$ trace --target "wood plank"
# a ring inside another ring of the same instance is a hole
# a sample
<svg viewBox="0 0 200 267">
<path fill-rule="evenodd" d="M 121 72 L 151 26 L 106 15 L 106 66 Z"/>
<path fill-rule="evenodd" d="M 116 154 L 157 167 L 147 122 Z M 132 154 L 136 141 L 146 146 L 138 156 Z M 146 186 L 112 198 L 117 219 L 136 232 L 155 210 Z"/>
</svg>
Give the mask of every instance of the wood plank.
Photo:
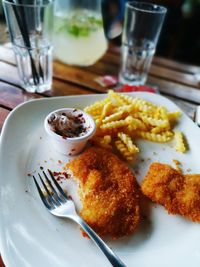
<svg viewBox="0 0 200 267">
<path fill-rule="evenodd" d="M 198 76 L 194 74 L 189 74 L 183 73 L 173 70 L 167 69 L 164 67 L 153 65 L 152 64 L 149 73 L 149 75 L 159 78 L 166 79 L 164 80 L 172 81 L 176 83 L 194 87 L 196 88 L 200 88 L 200 81 Z"/>
<path fill-rule="evenodd" d="M 57 61 L 55 61 L 54 64 L 54 77 L 63 81 L 65 81 L 73 83 L 77 85 L 79 85 L 87 89 L 89 89 L 95 92 L 105 93 L 106 89 L 99 85 L 95 80 L 99 75 L 94 74 L 87 71 L 86 68 L 78 68 L 71 66 L 65 65 Z"/>
<path fill-rule="evenodd" d="M 193 66 L 170 60 L 165 58 L 154 56 L 153 63 L 153 65 L 160 66 L 168 69 L 175 70 L 182 73 L 189 74 L 193 74 L 198 75 L 200 72 L 200 67 L 196 66 Z M 102 57 L 101 61 L 103 61 L 107 63 L 107 64 L 111 63 L 115 65 L 117 64 L 118 66 L 120 63 L 120 54 L 118 53 L 107 53 Z"/>
<path fill-rule="evenodd" d="M 200 88 L 200 68 L 196 67 L 195 72 L 191 72 L 189 66 L 187 72 L 183 72 L 183 69 L 179 70 L 170 68 L 172 67 L 170 66 L 174 64 L 173 63 L 169 64 L 169 60 L 167 65 L 163 66 L 156 64 L 152 64 L 149 73 L 149 75 L 171 81 L 181 84 L 194 87 L 196 88 Z M 102 61 L 106 62 L 107 64 L 111 63 L 115 65 L 119 65 L 120 63 L 120 56 L 119 49 L 114 47 L 114 53 L 107 53 L 102 59 Z M 166 60 L 161 58 L 161 62 Z M 156 60 L 157 60 L 158 63 L 158 57 Z"/>
<path fill-rule="evenodd" d="M 189 84 L 189 86 L 183 84 L 182 86 L 177 80 L 175 81 L 169 81 L 164 79 L 160 79 L 160 76 L 155 76 L 149 75 L 149 79 L 152 80 L 155 85 L 157 84 L 162 88 L 163 92 L 170 92 L 170 95 L 179 96 L 183 98 L 184 99 L 193 101 L 197 103 L 200 101 L 199 96 L 200 90 L 193 88 L 191 88 L 191 84 Z M 94 80 L 97 76 L 96 75 L 87 73 L 85 69 L 78 70 L 78 69 L 74 67 L 74 71 L 72 67 L 67 66 L 62 69 L 57 68 L 58 75 L 55 71 L 55 76 L 57 76 L 57 74 L 61 79 L 68 80 L 87 87 L 90 88 L 97 90 L 99 92 L 103 92 L 107 90 L 103 88 L 98 85 L 98 87 Z M 96 72 L 99 65 L 97 63 L 95 67 Z M 175 73 L 173 72 L 172 71 L 171 76 Z M 156 72 L 156 70 L 154 67 L 154 72 Z M 84 79 L 82 80 L 78 78 L 82 78 Z M 85 77 L 87 78 L 85 80 L 84 77 Z M 116 68 L 117 70 L 117 65 Z"/>
<path fill-rule="evenodd" d="M 91 72 L 101 76 L 108 75 L 117 75 L 119 72 L 119 65 L 110 64 L 106 62 L 107 63 L 100 61 L 98 61 L 98 62 L 91 66 L 85 68 L 83 68 L 89 72 Z"/>
<path fill-rule="evenodd" d="M 188 66 L 188 71 L 184 73 L 180 72 L 180 68 L 175 67 L 174 69 L 170 69 L 174 64 L 178 66 L 182 64 L 178 63 L 175 63 L 169 60 L 166 60 L 161 58 L 155 57 L 155 61 L 157 62 L 157 65 L 152 64 L 149 74 L 153 76 L 172 81 L 193 87 L 200 88 L 200 76 L 196 74 L 200 73 L 200 68 L 196 67 L 194 72 L 194 68 L 192 73 Z M 106 74 L 116 75 L 119 71 L 120 55 L 117 51 L 116 53 L 108 53 L 98 62 L 94 65 L 87 68 L 78 68 L 76 69 L 85 70 L 100 75 L 108 75 Z M 8 62 L 13 63 L 14 59 L 13 58 L 13 54 L 12 50 L 1 46 L 2 54 L 5 60 L 6 57 Z M 1 78 L 5 81 L 9 81 L 5 71 L 5 63 L 3 66 L 4 74 Z M 158 62 L 165 62 L 166 64 L 164 67 L 159 65 Z M 13 81 L 13 74 L 10 82 L 18 85 L 20 84 L 15 82 L 17 81 Z M 69 81 L 75 82 L 73 75 Z M 185 70 L 186 66 L 185 64 L 181 70 L 181 71 Z M 18 74 L 16 77 L 16 69 L 14 77 L 17 80 Z M 55 72 L 55 77 L 59 77 Z M 115 67 L 112 66 L 114 63 Z M 1 56 L 0 60 L 3 57 Z"/>
<path fill-rule="evenodd" d="M 120 54 L 117 54 L 107 53 L 102 57 L 101 61 L 106 62 L 106 64 L 111 64 L 118 65 L 119 67 L 121 59 L 120 57 Z"/>
<path fill-rule="evenodd" d="M 149 72 L 149 75 L 169 81 L 174 82 L 178 84 L 182 84 L 188 86 L 194 87 L 200 89 L 200 77 L 196 74 L 182 73 L 178 71 L 167 69 L 164 67 L 159 66 L 155 65 L 152 65 Z M 102 75 L 109 74 L 113 74 L 117 75 L 119 71 L 120 58 L 119 56 L 107 53 L 102 59 L 99 63 L 97 63 L 90 69 L 89 70 L 100 74 Z M 105 69 L 107 72 L 103 73 L 103 65 L 102 61 L 107 64 Z M 111 63 L 113 66 L 112 68 L 110 65 Z"/>
<path fill-rule="evenodd" d="M 60 82 L 55 79 L 54 79 L 53 83 L 52 90 L 45 93 L 43 94 L 50 96 L 54 96 L 74 94 L 87 94 L 91 93 L 91 90 L 88 90 L 83 87 L 84 88 L 81 88 L 76 85 L 69 84 L 69 82 L 66 86 L 66 79 L 64 79 L 65 83 L 60 81 Z M 13 85 L 17 85 L 15 86 L 20 87 L 20 83 L 18 75 L 17 68 L 13 66 L 3 62 L 0 62 L 0 80 L 3 81 L 4 86 L 2 87 L 5 87 L 5 83 L 11 83 L 12 85 L 8 86 L 8 88 L 12 88 L 13 91 L 14 86 L 11 86 Z M 32 94 L 26 94 L 24 90 L 23 97 L 26 95 L 30 96 Z M 1 95 L 3 92 L 5 96 L 5 90 L 1 89 Z M 39 96 L 33 95 L 33 99 L 34 98 Z M 18 94 L 20 89 L 21 88 L 18 88 Z M 12 92 L 10 91 L 9 95 Z M 76 72 L 78 71 L 77 69 Z"/>
<path fill-rule="evenodd" d="M 189 64 L 184 63 L 169 59 L 160 57 L 155 55 L 153 60 L 153 64 L 160 66 L 169 68 L 170 69 L 186 73 L 187 74 L 199 74 L 200 72 L 200 67 Z M 12 51 L 12 47 L 10 43 L 6 44 L 8 45 L 0 46 L 0 60 L 11 64 L 16 65 L 16 63 L 13 50 Z M 118 57 L 117 63 L 119 64 L 120 58 L 120 47 L 113 47 L 111 46 L 105 56 L 105 60 L 107 55 L 109 55 L 110 56 L 106 59 L 110 58 L 112 58 L 111 62 L 115 62 L 114 58 Z M 104 57 L 101 59 L 104 60 Z"/>
<path fill-rule="evenodd" d="M 53 85 L 51 91 L 48 91 L 44 93 L 45 95 L 50 96 L 60 96 L 75 95 L 88 94 L 92 94 L 91 90 L 88 90 L 77 85 L 71 84 L 61 80 L 54 79 L 53 81 Z"/>
<path fill-rule="evenodd" d="M 1 132 L 4 122 L 8 115 L 10 111 L 1 107 L 0 108 L 0 132 Z M 0 267 L 4 266 L 3 263 L 1 259 L 1 256 L 0 258 Z"/>
<path fill-rule="evenodd" d="M 158 77 L 149 76 L 147 82 L 147 84 L 149 84 L 153 86 L 157 86 L 161 93 L 162 93 L 186 100 L 186 101 L 191 102 L 198 104 L 200 104 L 200 90 L 179 84 L 172 82 L 167 81 L 157 78 Z"/>
<path fill-rule="evenodd" d="M 98 62 L 94 65 L 90 67 L 86 68 L 78 68 L 70 66 L 67 66 L 63 64 L 55 62 L 54 66 L 55 73 L 55 77 L 65 82 L 70 82 L 72 87 L 70 87 L 70 94 L 75 92 L 73 87 L 80 86 L 85 90 L 90 90 L 98 92 L 105 92 L 105 89 L 99 85 L 93 80 L 100 75 L 111 74 L 117 74 L 118 72 L 119 61 L 120 61 L 119 55 L 111 53 L 104 55 L 101 61 Z M 166 69 L 161 67 L 152 66 L 152 70 L 150 72 L 150 77 L 155 78 L 162 78 L 162 85 L 164 82 L 164 80 L 171 79 L 168 81 L 172 82 L 173 86 L 180 87 L 179 81 L 183 79 L 183 74 L 178 73 L 167 69 L 167 75 L 166 73 Z M 63 87 L 59 89 L 59 87 L 53 89 L 48 95 L 65 95 L 66 91 L 63 89 L 61 89 L 65 87 L 63 84 Z M 198 79 L 192 75 L 186 75 L 188 80 L 186 84 L 190 86 L 192 84 L 194 88 Z M 173 91 L 172 87 L 169 83 L 169 90 L 171 95 L 175 92 L 175 95 L 180 94 Z M 190 93 L 183 92 L 184 97 L 190 97 Z M 10 68 L 12 69 L 11 74 L 15 71 L 15 80 L 16 78 L 16 69 Z M 165 92 L 167 89 L 167 83 L 164 84 Z M 195 95 L 192 93 L 192 102 L 195 98 Z M 6 64 L 7 68 L 7 73 L 9 72 L 9 68 Z M 3 65 L 4 69 L 5 71 L 5 65 Z M 80 93 L 79 88 L 77 92 Z M 11 75 L 11 76 L 13 80 L 13 75 Z M 197 103 L 200 100 L 196 100 Z M 193 92 L 196 94 L 196 91 Z M 71 84 L 74 83 L 74 85 Z M 176 83 L 176 85 L 173 84 Z"/>
<path fill-rule="evenodd" d="M 85 83 L 85 78 L 81 83 L 82 77 L 82 72 L 84 77 L 88 77 L 88 72 L 92 72 L 98 75 L 94 76 L 92 73 L 92 79 L 101 75 L 111 74 L 115 74 L 115 69 L 112 64 L 105 64 L 100 61 L 99 62 L 92 66 L 84 68 L 80 68 L 76 67 L 68 66 L 62 63 L 55 62 L 54 65 L 54 70 L 58 69 L 57 64 L 60 64 L 59 69 L 65 70 L 58 74 L 58 72 L 54 71 L 54 77 L 62 80 L 67 81 L 81 85 L 84 87 L 87 87 Z M 0 46 L 0 53 L 3 52 L 6 56 L 6 51 L 10 51 L 9 57 L 5 56 L 5 58 L 1 57 L 0 55 L 0 60 L 4 60 L 4 62 L 0 62 L 0 79 L 3 81 L 8 82 L 15 85 L 20 85 L 17 69 L 13 66 L 9 66 L 8 62 L 12 64 L 13 64 L 14 58 L 12 58 L 12 50 L 5 47 Z M 62 95 L 65 93 L 61 90 L 58 90 L 58 87 L 55 91 L 55 86 L 52 91 L 49 95 Z M 90 89 L 95 90 L 102 91 L 100 87 L 98 89 L 95 87 L 99 85 L 95 82 L 91 84 Z M 68 78 L 63 78 L 62 73 L 67 73 Z M 78 73 L 80 69 L 80 75 L 79 77 Z M 11 76 L 7 74 L 11 72 Z M 80 81 L 78 83 L 77 77 Z M 75 69 L 75 73 L 71 73 L 74 71 Z M 84 93 L 88 93 L 88 90 L 87 92 Z M 4 59 L 7 58 L 7 60 Z"/>
<path fill-rule="evenodd" d="M 110 74 L 115 74 L 116 72 L 112 64 L 106 64 L 102 62 L 102 59 L 92 66 L 83 68 L 91 72 L 96 72 L 101 75 Z M 0 46 L 0 61 L 2 61 L 6 63 L 9 63 L 13 65 L 16 65 L 16 63 L 13 50 L 9 48 L 4 46 Z M 112 53 L 111 56 L 112 58 Z M 109 55 L 108 58 L 109 60 Z"/>
<path fill-rule="evenodd" d="M 35 94 L 27 93 L 27 92 L 16 87 L 0 81 L 0 105 L 5 107 L 11 109 L 15 108 L 16 106 L 23 102 L 25 102 L 31 99 L 39 98 L 43 97 L 37 94 Z"/>
<path fill-rule="evenodd" d="M 173 69 L 178 71 L 187 73 L 196 74 L 200 72 L 200 67 L 186 63 L 176 61 L 176 60 L 165 58 L 155 55 L 153 60 L 153 64 L 159 65 L 165 67 L 169 67 L 167 68 Z M 118 55 L 121 53 L 121 47 L 119 47 L 111 45 L 110 47 L 109 45 L 109 50 L 107 51 L 112 52 L 109 54 Z"/>
<path fill-rule="evenodd" d="M 101 75 L 110 74 L 114 74 L 116 72 L 113 68 L 113 65 L 111 64 L 103 64 L 101 60 L 92 66 L 83 68 L 91 72 L 95 72 L 96 69 L 97 71 L 97 73 Z M 0 61 L 4 61 L 2 62 L 13 64 L 11 65 L 16 65 L 16 63 L 13 50 L 4 46 L 0 46 Z M 98 65 L 98 68 L 96 68 L 96 65 Z"/>
<path fill-rule="evenodd" d="M 170 68 L 171 69 L 190 74 L 196 74 L 200 73 L 200 67 L 188 64 L 181 62 L 175 61 L 170 59 L 164 58 L 158 56 L 154 56 L 153 63 L 153 64 Z"/>
</svg>

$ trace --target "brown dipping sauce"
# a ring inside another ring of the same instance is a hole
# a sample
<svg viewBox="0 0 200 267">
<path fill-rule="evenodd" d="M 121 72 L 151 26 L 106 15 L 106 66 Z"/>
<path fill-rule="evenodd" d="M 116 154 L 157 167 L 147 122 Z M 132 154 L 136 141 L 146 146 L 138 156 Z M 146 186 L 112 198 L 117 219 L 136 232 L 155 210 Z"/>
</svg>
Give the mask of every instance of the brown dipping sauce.
<svg viewBox="0 0 200 267">
<path fill-rule="evenodd" d="M 85 120 L 82 113 L 78 113 L 78 111 L 77 110 L 73 110 L 74 114 L 66 112 L 58 113 L 60 112 L 54 113 L 48 118 L 48 124 L 49 124 L 52 131 L 61 136 L 64 138 L 68 138 L 79 137 L 85 135 L 88 129 L 89 128 L 85 126 Z"/>
</svg>

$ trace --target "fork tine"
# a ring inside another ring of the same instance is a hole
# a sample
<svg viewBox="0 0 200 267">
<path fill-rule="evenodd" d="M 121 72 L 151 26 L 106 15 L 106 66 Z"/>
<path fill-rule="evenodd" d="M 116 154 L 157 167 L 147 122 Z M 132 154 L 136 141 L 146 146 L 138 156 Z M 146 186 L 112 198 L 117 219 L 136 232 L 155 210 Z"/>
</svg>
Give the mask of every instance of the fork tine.
<svg viewBox="0 0 200 267">
<path fill-rule="evenodd" d="M 52 173 L 48 168 L 48 171 L 55 185 L 60 193 L 64 198 L 65 200 L 69 200 L 68 196 L 66 194 L 56 180 L 53 175 Z"/>
<path fill-rule="evenodd" d="M 42 178 L 39 172 L 38 175 L 43 186 L 49 198 L 49 199 L 52 203 L 54 205 L 58 206 L 60 204 L 58 200 L 53 197 L 51 192 L 49 190 Z"/>
<path fill-rule="evenodd" d="M 34 175 L 33 177 L 34 181 L 39 194 L 45 206 L 49 209 L 51 209 L 51 207 L 47 201 L 38 183 Z"/>
<path fill-rule="evenodd" d="M 47 176 L 45 172 L 43 170 L 43 174 L 45 178 L 48 183 L 48 184 L 55 195 L 57 199 L 58 199 L 60 203 L 63 203 L 63 201 L 67 201 L 65 199 L 61 198 L 63 196 L 60 197 L 55 189 L 52 185 L 52 184 L 50 180 Z"/>
<path fill-rule="evenodd" d="M 38 175 L 40 179 L 40 180 L 42 183 L 49 197 L 50 195 L 51 197 L 51 193 L 47 187 L 40 174 L 39 172 Z"/>
</svg>

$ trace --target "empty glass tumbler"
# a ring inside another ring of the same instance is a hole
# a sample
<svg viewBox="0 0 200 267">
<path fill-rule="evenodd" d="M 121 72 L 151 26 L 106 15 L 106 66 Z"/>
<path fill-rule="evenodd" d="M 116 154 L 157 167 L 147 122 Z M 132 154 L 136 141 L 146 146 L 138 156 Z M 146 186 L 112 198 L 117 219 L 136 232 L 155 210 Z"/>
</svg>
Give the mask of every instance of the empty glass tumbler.
<svg viewBox="0 0 200 267">
<path fill-rule="evenodd" d="M 149 3 L 139 2 L 132 1 L 134 2 L 127 2 L 126 4 L 124 25 L 123 27 L 121 59 L 121 67 L 119 75 L 119 79 L 120 83 L 124 84 L 135 85 L 140 85 L 146 83 L 147 76 L 156 48 L 159 36 L 163 23 L 166 12 L 167 11 L 165 7 Z"/>
<path fill-rule="evenodd" d="M 21 1 L 3 0 L 3 4 L 7 23 L 14 52 L 16 59 L 19 74 L 22 86 L 27 92 L 43 92 L 51 89 L 52 79 L 52 52 L 51 39 L 53 24 L 52 25 L 53 9 L 52 1 L 48 0 L 31 0 Z"/>
</svg>

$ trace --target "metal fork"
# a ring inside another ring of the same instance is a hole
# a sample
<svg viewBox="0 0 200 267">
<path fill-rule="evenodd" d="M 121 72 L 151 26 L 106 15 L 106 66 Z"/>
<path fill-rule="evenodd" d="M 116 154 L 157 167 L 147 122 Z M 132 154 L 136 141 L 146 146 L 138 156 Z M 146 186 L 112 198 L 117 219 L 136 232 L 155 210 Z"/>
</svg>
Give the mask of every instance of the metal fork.
<svg viewBox="0 0 200 267">
<path fill-rule="evenodd" d="M 38 173 L 39 178 L 43 187 L 42 190 L 34 175 L 33 178 L 36 186 L 40 196 L 44 204 L 49 211 L 54 215 L 60 217 L 68 218 L 78 223 L 81 227 L 101 250 L 110 262 L 112 266 L 117 267 L 127 267 L 119 258 L 92 229 L 77 213 L 75 207 L 74 202 L 68 197 L 54 177 L 52 172 L 48 169 L 48 175 L 43 171 L 44 178 Z"/>
</svg>

